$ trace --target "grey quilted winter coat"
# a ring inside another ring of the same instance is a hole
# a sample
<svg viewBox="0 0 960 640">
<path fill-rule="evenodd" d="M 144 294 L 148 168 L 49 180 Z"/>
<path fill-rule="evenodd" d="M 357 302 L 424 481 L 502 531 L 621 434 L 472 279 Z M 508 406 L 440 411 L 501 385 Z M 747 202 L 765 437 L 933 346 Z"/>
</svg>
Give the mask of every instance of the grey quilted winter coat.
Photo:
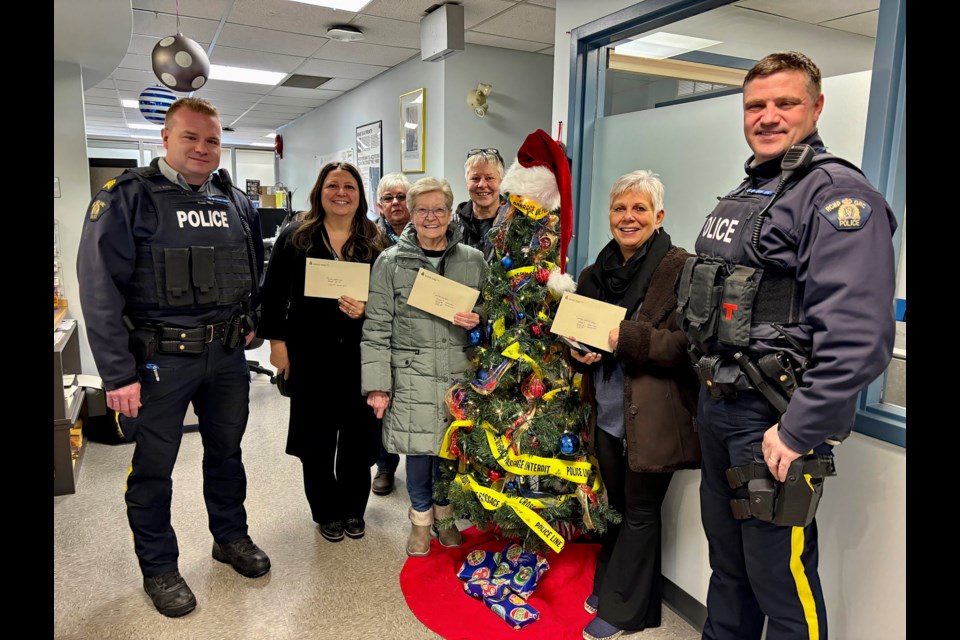
<svg viewBox="0 0 960 640">
<path fill-rule="evenodd" d="M 374 391 L 388 391 L 391 401 L 383 421 L 383 443 L 388 452 L 418 455 L 436 455 L 451 419 L 444 400 L 450 386 L 467 375 L 473 353 L 466 330 L 438 317 L 407 305 L 407 299 L 421 267 L 478 290 L 485 280 L 488 268 L 480 251 L 461 243 L 461 232 L 458 226 L 451 224 L 447 232 L 448 246 L 436 270 L 418 245 L 415 225 L 409 224 L 401 234 L 399 242 L 382 253 L 373 266 L 361 345 L 361 390 L 364 395 Z M 480 299 L 474 312 L 480 313 Z"/>
</svg>

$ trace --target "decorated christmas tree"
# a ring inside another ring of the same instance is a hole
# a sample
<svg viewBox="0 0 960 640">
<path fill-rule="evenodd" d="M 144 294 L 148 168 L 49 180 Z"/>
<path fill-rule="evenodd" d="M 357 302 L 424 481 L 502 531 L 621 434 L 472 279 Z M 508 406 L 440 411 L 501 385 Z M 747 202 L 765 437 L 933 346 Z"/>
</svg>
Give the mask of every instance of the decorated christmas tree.
<svg viewBox="0 0 960 640">
<path fill-rule="evenodd" d="M 490 273 L 482 293 L 486 325 L 473 331 L 470 341 L 477 346 L 473 378 L 452 386 L 446 400 L 454 419 L 440 451 L 446 462 L 435 492 L 448 496 L 458 516 L 467 518 L 481 529 L 498 527 L 502 535 L 518 540 L 529 551 L 561 550 L 565 541 L 586 532 L 605 532 L 608 522 L 619 522 L 620 515 L 607 507 L 597 464 L 588 453 L 585 429 L 589 407 L 579 398 L 578 380 L 564 358 L 562 341 L 549 331 L 563 292 L 575 290 L 575 283 L 564 271 L 567 247 L 572 230 L 569 166 L 560 146 L 541 129 L 527 137 L 500 188 L 510 199 L 502 208 L 488 238 L 496 251 L 490 259 Z"/>
</svg>

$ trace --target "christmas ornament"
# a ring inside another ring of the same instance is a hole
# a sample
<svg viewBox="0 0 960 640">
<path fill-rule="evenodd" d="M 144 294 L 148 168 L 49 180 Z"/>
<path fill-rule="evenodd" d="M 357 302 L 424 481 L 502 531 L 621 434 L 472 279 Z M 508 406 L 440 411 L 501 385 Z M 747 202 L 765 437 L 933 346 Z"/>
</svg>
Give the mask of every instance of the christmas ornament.
<svg viewBox="0 0 960 640">
<path fill-rule="evenodd" d="M 547 268 L 540 267 L 536 269 L 535 276 L 538 283 L 542 285 L 546 284 L 550 276 L 550 272 Z"/>
<path fill-rule="evenodd" d="M 488 475 L 489 479 L 493 482 L 495 482 L 501 478 L 501 473 L 495 470 L 491 470 Z"/>
<path fill-rule="evenodd" d="M 480 344 L 481 339 L 482 335 L 480 330 L 475 328 L 469 332 L 469 341 L 472 346 L 476 346 Z"/>
<path fill-rule="evenodd" d="M 510 269 L 513 263 L 512 258 L 508 255 L 506 255 L 501 258 L 501 265 L 506 269 Z"/>
<path fill-rule="evenodd" d="M 159 85 L 144 89 L 139 95 L 139 109 L 144 118 L 152 123 L 163 125 L 165 122 L 165 117 L 169 108 L 177 99 L 176 95 L 168 89 Z"/>
<path fill-rule="evenodd" d="M 579 448 L 579 441 L 576 435 L 568 433 L 564 433 L 560 439 L 560 449 L 563 454 L 570 455 L 574 453 Z"/>
<path fill-rule="evenodd" d="M 537 338 L 541 338 L 543 334 L 543 325 L 540 323 L 535 323 L 530 326 L 530 331 L 533 336 Z"/>
<path fill-rule="evenodd" d="M 534 373 L 528 376 L 521 385 L 521 392 L 528 401 L 542 397 L 546 390 L 546 388 L 542 380 Z"/>
<path fill-rule="evenodd" d="M 190 92 L 201 88 L 210 76 L 210 64 L 207 55 L 197 42 L 177 32 L 177 35 L 163 38 L 157 42 L 152 51 L 151 58 L 152 68 L 156 76 L 166 87 L 181 92 Z"/>
</svg>

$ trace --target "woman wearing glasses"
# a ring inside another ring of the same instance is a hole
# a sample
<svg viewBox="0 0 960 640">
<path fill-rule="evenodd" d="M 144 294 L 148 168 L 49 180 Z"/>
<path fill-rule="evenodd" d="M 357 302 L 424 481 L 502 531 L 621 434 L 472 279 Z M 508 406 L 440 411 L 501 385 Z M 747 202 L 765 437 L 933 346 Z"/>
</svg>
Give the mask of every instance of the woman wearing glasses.
<svg viewBox="0 0 960 640">
<path fill-rule="evenodd" d="M 470 199 L 458 205 L 456 212 L 457 220 L 463 231 L 463 243 L 486 252 L 485 242 L 487 233 L 492 226 L 502 202 L 500 190 L 500 186 L 504 173 L 504 162 L 498 150 L 492 149 L 473 149 L 468 152 L 465 164 L 465 176 Z"/>
<path fill-rule="evenodd" d="M 462 543 L 449 503 L 433 498 L 433 483 L 438 469 L 440 445 L 450 421 L 444 398 L 452 383 L 467 374 L 472 356 L 468 332 L 480 324 L 479 302 L 473 311 L 457 313 L 452 323 L 406 304 L 420 268 L 479 290 L 488 270 L 481 252 L 464 244 L 459 226 L 450 224 L 453 195 L 448 181 L 427 177 L 416 182 L 406 194 L 413 222 L 404 229 L 397 244 L 384 251 L 373 266 L 361 347 L 361 389 L 377 417 L 383 417 L 384 444 L 389 452 L 406 454 L 407 489 L 411 500 L 409 515 L 412 525 L 406 549 L 409 556 L 426 556 L 430 549 L 431 527 L 436 521 L 440 545 L 452 547 Z"/>
<path fill-rule="evenodd" d="M 360 364 L 359 348 L 365 304 L 348 296 L 333 299 L 304 296 L 307 258 L 373 263 L 382 249 L 380 233 L 366 214 L 368 208 L 359 171 L 350 164 L 333 162 L 323 166 L 309 198 L 310 208 L 281 231 L 271 255 L 262 290 L 261 319 L 256 335 L 270 340 L 271 362 L 289 383 L 291 399 L 286 453 L 301 458 L 304 487 L 313 518 L 322 537 L 334 543 L 345 537 L 362 538 L 365 530 L 364 514 L 370 490 L 370 469 L 377 455 L 378 424 L 359 392 Z"/>
<path fill-rule="evenodd" d="M 403 173 L 390 173 L 382 177 L 378 185 L 376 209 L 379 214 L 377 223 L 383 233 L 385 248 L 396 244 L 402 231 L 410 220 L 410 212 L 407 206 L 407 192 L 412 184 Z"/>
</svg>

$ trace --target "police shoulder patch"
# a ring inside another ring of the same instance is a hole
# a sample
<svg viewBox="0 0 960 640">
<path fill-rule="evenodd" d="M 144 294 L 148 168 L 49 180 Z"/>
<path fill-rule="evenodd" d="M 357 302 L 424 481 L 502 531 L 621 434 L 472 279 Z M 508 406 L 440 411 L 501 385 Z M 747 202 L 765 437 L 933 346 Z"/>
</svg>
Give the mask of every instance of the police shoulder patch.
<svg viewBox="0 0 960 640">
<path fill-rule="evenodd" d="M 98 199 L 91 203 L 89 210 L 89 217 L 90 221 L 97 221 L 101 216 L 109 207 L 109 203 L 103 200 Z"/>
<path fill-rule="evenodd" d="M 852 197 L 834 198 L 818 210 L 838 231 L 856 231 L 864 226 L 872 213 L 872 207 L 862 199 Z"/>
<path fill-rule="evenodd" d="M 102 190 L 104 190 L 110 192 L 117 183 L 117 181 L 115 178 L 110 180 L 103 185 Z"/>
</svg>

